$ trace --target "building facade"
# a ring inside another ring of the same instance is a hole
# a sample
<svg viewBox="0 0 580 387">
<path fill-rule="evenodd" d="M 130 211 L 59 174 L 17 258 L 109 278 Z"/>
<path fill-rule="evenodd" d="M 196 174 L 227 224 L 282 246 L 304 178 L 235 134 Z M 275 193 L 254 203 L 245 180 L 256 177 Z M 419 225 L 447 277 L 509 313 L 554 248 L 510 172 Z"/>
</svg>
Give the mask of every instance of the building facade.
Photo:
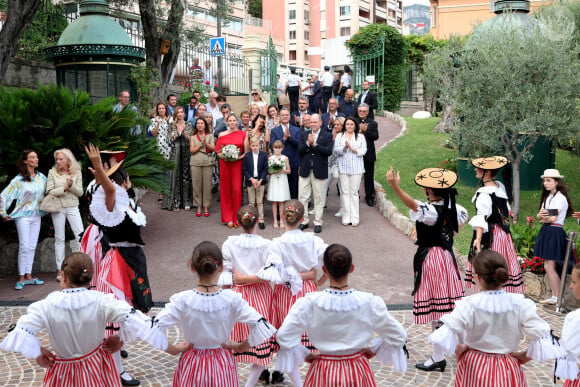
<svg viewBox="0 0 580 387">
<path fill-rule="evenodd" d="M 382 23 L 390 25 L 402 32 L 403 25 L 402 6 L 402 0 L 271 0 L 263 2 L 263 19 L 272 21 L 272 37 L 276 40 L 284 42 L 283 53 L 283 62 L 303 68 L 321 69 L 326 64 L 337 68 L 350 63 L 349 54 L 343 43 L 347 40 L 361 28 L 373 23 Z"/>
</svg>

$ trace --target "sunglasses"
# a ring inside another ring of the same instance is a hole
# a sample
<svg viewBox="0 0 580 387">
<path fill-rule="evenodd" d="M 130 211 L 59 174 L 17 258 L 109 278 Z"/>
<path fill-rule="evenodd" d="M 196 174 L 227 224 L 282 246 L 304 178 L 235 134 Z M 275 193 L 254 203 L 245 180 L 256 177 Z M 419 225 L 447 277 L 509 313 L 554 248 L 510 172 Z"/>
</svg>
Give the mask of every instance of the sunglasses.
<svg viewBox="0 0 580 387">
<path fill-rule="evenodd" d="M 257 95 L 259 94 L 257 93 L 251 93 L 252 96 Z"/>
</svg>

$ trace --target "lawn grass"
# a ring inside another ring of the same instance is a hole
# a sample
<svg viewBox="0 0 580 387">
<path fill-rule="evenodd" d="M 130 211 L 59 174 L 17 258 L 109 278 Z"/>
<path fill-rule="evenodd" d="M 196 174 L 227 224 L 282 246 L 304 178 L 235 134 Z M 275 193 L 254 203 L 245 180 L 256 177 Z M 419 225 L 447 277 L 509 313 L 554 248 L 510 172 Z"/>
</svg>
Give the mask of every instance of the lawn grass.
<svg viewBox="0 0 580 387">
<path fill-rule="evenodd" d="M 419 170 L 429 167 L 438 167 L 443 161 L 457 156 L 457 151 L 443 147 L 449 135 L 436 133 L 432 130 L 440 118 L 420 120 L 405 117 L 409 129 L 406 134 L 392 142 L 377 155 L 375 179 L 383 185 L 388 199 L 392 201 L 401 213 L 408 215 L 408 210 L 396 196 L 386 181 L 386 173 L 391 165 L 401 174 L 401 188 L 415 198 L 421 200 L 425 199 L 423 189 L 414 183 L 414 176 Z M 576 211 L 580 211 L 580 179 L 578 166 L 580 159 L 567 151 L 558 149 L 556 153 L 556 167 L 564 177 L 572 203 L 576 205 Z M 538 191 L 521 191 L 520 219 L 524 219 L 528 216 L 536 216 L 538 209 L 541 184 L 538 176 Z M 458 182 L 455 186 L 458 192 L 457 202 L 468 210 L 470 216 L 474 216 L 474 205 L 470 202 L 476 187 L 469 187 Z M 455 246 L 462 254 L 467 254 L 473 230 L 467 225 L 456 237 Z M 572 230 L 576 231 L 580 229 L 573 218 L 567 218 L 565 226 L 568 231 Z"/>
</svg>

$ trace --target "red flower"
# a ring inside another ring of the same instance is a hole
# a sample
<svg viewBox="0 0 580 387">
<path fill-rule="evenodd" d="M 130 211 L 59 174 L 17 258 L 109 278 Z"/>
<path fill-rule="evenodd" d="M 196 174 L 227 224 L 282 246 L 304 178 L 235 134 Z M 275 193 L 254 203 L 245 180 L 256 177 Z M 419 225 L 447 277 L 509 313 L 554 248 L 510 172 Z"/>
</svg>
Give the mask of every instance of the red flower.
<svg viewBox="0 0 580 387">
<path fill-rule="evenodd" d="M 218 84 L 214 84 L 214 88 L 217 88 L 218 86 Z"/>
<path fill-rule="evenodd" d="M 205 82 L 206 85 L 210 85 L 210 81 L 208 80 L 206 81 Z"/>
<path fill-rule="evenodd" d="M 369 51 L 364 51 L 365 54 L 369 53 L 367 52 Z"/>
<path fill-rule="evenodd" d="M 528 223 L 532 223 L 533 225 L 534 221 L 533 217 L 529 216 L 526 218 L 526 220 Z"/>
<path fill-rule="evenodd" d="M 191 83 L 188 83 L 187 86 L 190 87 L 191 87 Z"/>
</svg>

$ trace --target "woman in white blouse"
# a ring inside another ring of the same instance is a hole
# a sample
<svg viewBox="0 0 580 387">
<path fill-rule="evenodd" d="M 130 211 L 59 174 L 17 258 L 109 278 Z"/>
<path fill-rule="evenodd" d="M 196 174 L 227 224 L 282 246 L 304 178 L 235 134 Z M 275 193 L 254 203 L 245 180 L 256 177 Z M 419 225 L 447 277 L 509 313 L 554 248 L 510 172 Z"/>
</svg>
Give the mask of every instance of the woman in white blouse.
<svg viewBox="0 0 580 387">
<path fill-rule="evenodd" d="M 81 216 L 79 210 L 79 197 L 83 195 L 82 175 L 81 168 L 75 157 L 69 149 L 63 148 L 54 152 L 55 164 L 48 174 L 46 189 L 46 193 L 53 195 L 59 198 L 61 205 L 60 211 L 51 214 L 55 233 L 55 251 L 56 265 L 58 273 L 56 281 L 60 281 L 60 268 L 65 256 L 65 228 L 67 219 L 73 232 L 74 239 L 70 243 L 72 252 L 78 251 L 80 246 L 80 235 L 84 230 Z"/>
<path fill-rule="evenodd" d="M 337 156 L 339 171 L 339 181 L 341 194 L 342 220 L 342 226 L 352 225 L 354 227 L 359 226 L 359 191 L 361 179 L 364 172 L 364 164 L 363 157 L 366 153 L 367 149 L 366 141 L 364 136 L 359 134 L 359 126 L 356 120 L 352 117 L 348 117 L 345 121 L 342 133 L 337 134 L 334 143 L 334 152 Z"/>
</svg>

